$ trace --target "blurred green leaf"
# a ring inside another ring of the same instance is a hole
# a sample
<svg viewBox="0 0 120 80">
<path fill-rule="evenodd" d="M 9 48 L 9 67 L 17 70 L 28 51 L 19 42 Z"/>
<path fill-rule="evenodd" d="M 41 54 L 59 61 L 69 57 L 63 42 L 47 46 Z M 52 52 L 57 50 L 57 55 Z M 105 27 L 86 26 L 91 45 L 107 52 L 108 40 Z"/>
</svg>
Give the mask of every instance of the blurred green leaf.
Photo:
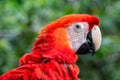
<svg viewBox="0 0 120 80">
<path fill-rule="evenodd" d="M 102 40 L 102 44 L 100 50 L 93 56 L 87 55 L 83 56 L 79 56 L 78 62 L 77 63 L 80 67 L 80 74 L 81 80 L 120 80 L 119 73 L 120 75 L 120 44 L 120 14 L 120 1 L 118 0 L 49 0 L 21 0 L 0 0 L 0 58 L 0 74 L 2 74 L 5 72 L 18 66 L 18 61 L 21 56 L 26 53 L 30 51 L 38 31 L 45 25 L 54 20 L 58 18 L 67 14 L 76 13 L 80 13 L 91 14 L 96 16 L 99 17 L 101 23 L 100 26 L 102 33 L 103 38 Z"/>
</svg>

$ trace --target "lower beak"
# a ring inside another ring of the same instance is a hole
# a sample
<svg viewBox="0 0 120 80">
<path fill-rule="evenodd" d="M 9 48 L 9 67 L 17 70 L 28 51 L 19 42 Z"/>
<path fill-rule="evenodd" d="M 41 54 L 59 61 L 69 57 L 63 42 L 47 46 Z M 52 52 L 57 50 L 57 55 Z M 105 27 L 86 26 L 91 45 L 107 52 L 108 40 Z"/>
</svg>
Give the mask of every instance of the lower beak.
<svg viewBox="0 0 120 80">
<path fill-rule="evenodd" d="M 85 54 L 92 53 L 93 56 L 95 53 L 95 49 L 94 45 L 92 41 L 92 36 L 91 31 L 90 31 L 87 36 L 87 41 L 83 43 L 79 49 L 78 48 L 77 54 Z"/>
<path fill-rule="evenodd" d="M 90 54 L 94 55 L 96 51 L 100 48 L 101 42 L 101 34 L 100 30 L 98 26 L 94 26 L 92 30 L 89 32 L 88 33 L 86 38 L 86 42 L 83 43 L 77 51 L 76 53 L 79 54 L 85 54 L 92 53 Z"/>
</svg>

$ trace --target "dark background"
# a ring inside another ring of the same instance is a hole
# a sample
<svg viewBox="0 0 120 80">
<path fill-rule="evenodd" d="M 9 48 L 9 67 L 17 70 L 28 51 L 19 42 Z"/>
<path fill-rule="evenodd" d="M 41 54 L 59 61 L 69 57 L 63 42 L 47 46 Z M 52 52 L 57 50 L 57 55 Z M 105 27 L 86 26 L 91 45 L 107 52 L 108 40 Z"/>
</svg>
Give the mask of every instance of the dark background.
<svg viewBox="0 0 120 80">
<path fill-rule="evenodd" d="M 81 77 L 81 80 L 120 80 L 120 0 L 0 0 L 0 75 L 7 71 L 12 69 L 18 66 L 18 59 L 24 54 L 30 51 L 32 46 L 35 39 L 38 35 L 37 33 L 44 25 L 49 23 L 54 20 L 62 16 L 73 13 L 85 13 L 97 16 L 100 20 L 101 22 L 100 26 L 102 33 L 103 38 L 102 41 L 102 45 L 100 49 L 95 56 L 88 55 L 80 56 L 79 55 L 79 59 L 77 63 L 80 67 L 81 71 L 80 70 L 81 74 L 78 76 Z"/>
</svg>

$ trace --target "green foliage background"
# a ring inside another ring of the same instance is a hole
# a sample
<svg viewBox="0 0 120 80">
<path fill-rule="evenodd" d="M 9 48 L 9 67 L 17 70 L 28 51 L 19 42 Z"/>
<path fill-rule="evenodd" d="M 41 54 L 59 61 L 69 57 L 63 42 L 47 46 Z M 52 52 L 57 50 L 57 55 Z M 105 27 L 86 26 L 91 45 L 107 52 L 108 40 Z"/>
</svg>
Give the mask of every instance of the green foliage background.
<svg viewBox="0 0 120 80">
<path fill-rule="evenodd" d="M 60 17 L 68 14 L 77 13 L 85 13 L 94 15 L 98 17 L 100 17 L 99 18 L 101 22 L 100 27 L 102 32 L 103 38 L 102 45 L 100 49 L 95 56 L 88 55 L 80 56 L 79 55 L 79 59 L 77 63 L 80 67 L 80 73 L 79 77 L 83 80 L 120 80 L 120 0 L 0 0 L 0 74 L 1 74 L 18 66 L 18 61 L 21 56 L 31 50 L 32 44 L 34 41 L 38 31 L 46 24 Z"/>
</svg>

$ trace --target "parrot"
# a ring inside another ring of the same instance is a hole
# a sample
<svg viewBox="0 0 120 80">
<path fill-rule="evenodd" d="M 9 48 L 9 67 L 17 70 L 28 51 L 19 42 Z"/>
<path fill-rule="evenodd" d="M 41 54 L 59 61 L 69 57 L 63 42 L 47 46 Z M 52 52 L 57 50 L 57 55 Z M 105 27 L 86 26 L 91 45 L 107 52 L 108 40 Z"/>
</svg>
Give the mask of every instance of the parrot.
<svg viewBox="0 0 120 80">
<path fill-rule="evenodd" d="M 99 48 L 100 48 L 101 44 L 102 37 L 100 27 L 99 29 L 100 19 L 95 16 L 87 14 L 70 14 L 59 18 L 44 26 L 38 33 L 38 35 L 34 42 L 33 46 L 30 52 L 27 53 L 22 56 L 19 61 L 19 66 L 16 68 L 9 71 L 5 73 L 0 76 L 0 80 L 80 80 L 80 78 L 78 76 L 80 72 L 80 70 L 76 62 L 78 60 L 78 56 L 87 54 L 94 55 Z"/>
</svg>

